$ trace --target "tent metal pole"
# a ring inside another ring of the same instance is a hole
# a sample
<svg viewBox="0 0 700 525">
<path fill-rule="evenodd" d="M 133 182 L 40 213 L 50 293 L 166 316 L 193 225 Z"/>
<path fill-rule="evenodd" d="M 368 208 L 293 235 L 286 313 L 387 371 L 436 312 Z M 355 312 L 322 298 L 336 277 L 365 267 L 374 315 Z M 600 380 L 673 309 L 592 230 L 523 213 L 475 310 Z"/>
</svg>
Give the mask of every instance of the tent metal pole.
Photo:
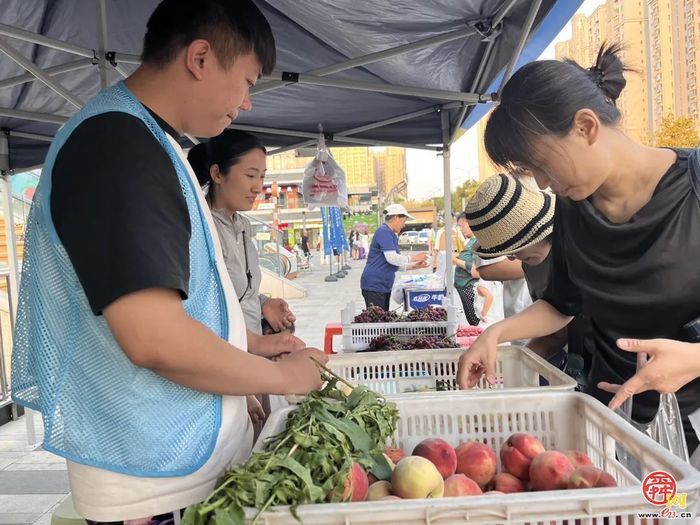
<svg viewBox="0 0 700 525">
<path fill-rule="evenodd" d="M 105 55 L 107 48 L 107 17 L 105 0 L 97 0 L 97 18 L 98 40 L 99 49 L 98 50 L 100 79 L 101 89 L 105 89 L 108 84 L 108 79 L 107 64 Z"/>
<path fill-rule="evenodd" d="M 90 58 L 94 58 L 94 51 L 91 49 L 48 37 L 12 26 L 0 23 L 0 35 L 15 38 L 20 40 L 37 44 L 69 53 L 80 56 Z"/>
<path fill-rule="evenodd" d="M 500 9 L 497 13 L 492 21 L 492 26 L 496 26 L 502 22 L 514 6 L 519 0 L 508 0 Z"/>
<path fill-rule="evenodd" d="M 2 132 L 0 135 L 0 173 L 2 177 L 3 207 L 5 222 L 10 288 L 8 291 L 8 298 L 10 302 L 10 311 L 13 317 L 13 323 L 16 310 L 19 278 L 18 265 L 18 258 L 14 225 L 14 221 L 11 176 L 9 157 L 9 132 Z"/>
<path fill-rule="evenodd" d="M 129 76 L 127 72 L 118 64 L 113 68 L 124 78 L 126 78 Z"/>
<path fill-rule="evenodd" d="M 130 54 L 124 53 L 115 53 L 114 58 L 115 62 L 120 63 L 134 64 L 141 65 L 141 59 L 139 55 Z"/>
<path fill-rule="evenodd" d="M 517 45 L 505 72 L 497 93 L 498 93 L 497 99 L 500 100 L 505 85 L 511 76 L 524 47 L 533 25 L 537 14 L 543 0 L 533 0 L 531 5 Z"/>
<path fill-rule="evenodd" d="M 411 119 L 438 111 L 440 109 L 453 109 L 465 107 L 463 102 L 452 102 L 438 106 L 434 106 L 413 112 L 401 115 L 384 120 L 358 127 L 334 134 L 334 137 L 347 137 L 355 134 Z M 276 154 L 285 152 L 291 150 L 311 146 L 315 144 L 316 140 L 309 140 L 293 145 L 281 147 L 270 152 L 270 154 Z"/>
<path fill-rule="evenodd" d="M 490 97 L 472 93 L 405 86 L 350 80 L 337 79 L 304 74 L 300 74 L 285 72 L 277 72 L 270 76 L 273 77 L 285 78 L 289 75 L 293 76 L 295 82 L 299 84 L 307 84 L 380 93 L 454 101 L 459 101 L 471 103 L 475 103 L 490 100 Z"/>
<path fill-rule="evenodd" d="M 81 58 L 81 59 L 52 67 L 46 68 L 42 71 L 51 76 L 74 71 L 93 66 L 93 59 Z M 35 76 L 29 73 L 20 75 L 0 81 L 0 89 L 12 87 L 37 80 Z"/>
<path fill-rule="evenodd" d="M 68 117 L 59 116 L 43 113 L 21 110 L 17 110 L 10 108 L 4 108 L 0 107 L 0 116 L 5 117 L 12 118 L 56 124 L 60 125 L 64 123 L 68 120 Z"/>
<path fill-rule="evenodd" d="M 47 142 L 52 142 L 54 139 L 54 137 L 32 133 L 22 132 L 10 130 L 8 134 L 12 137 L 23 138 Z"/>
<path fill-rule="evenodd" d="M 411 51 L 423 49 L 431 46 L 449 42 L 455 40 L 466 38 L 476 33 L 475 29 L 469 28 L 462 29 L 410 43 L 366 55 L 309 71 L 305 74 L 314 75 L 325 76 L 362 66 L 368 65 L 375 62 Z M 289 82 L 279 81 L 270 81 L 262 84 L 251 90 L 251 94 L 258 94 L 283 87 Z"/>
<path fill-rule="evenodd" d="M 450 145 L 449 141 L 450 137 L 450 120 L 448 111 L 441 112 L 443 140 L 444 140 L 442 153 L 443 157 L 443 174 L 444 196 L 444 218 L 445 260 L 445 286 L 447 290 L 448 299 L 451 305 L 453 300 L 452 269 L 452 216 L 451 193 L 451 182 Z"/>
<path fill-rule="evenodd" d="M 478 90 L 488 58 L 489 58 L 495 43 L 496 38 L 491 38 L 487 43 L 486 47 L 473 81 L 470 90 L 475 93 Z M 455 127 L 453 131 L 452 129 L 450 143 L 454 142 L 457 133 L 461 127 L 463 121 L 470 106 L 464 106 L 460 111 L 457 119 L 455 122 Z"/>
<path fill-rule="evenodd" d="M 343 142 L 353 144 L 372 146 L 394 146 L 398 147 L 422 149 L 432 151 L 439 151 L 442 147 L 416 144 L 411 144 L 398 142 L 348 137 L 340 135 L 333 135 L 332 140 L 336 142 Z M 319 133 L 306 132 L 273 128 L 269 128 L 240 124 L 235 124 L 228 127 L 231 129 L 237 129 L 254 133 L 264 133 L 303 138 L 313 139 L 313 143 L 315 143 Z M 0 109 L 0 117 L 3 112 Z"/>
<path fill-rule="evenodd" d="M 78 108 L 82 107 L 82 101 L 57 81 L 53 79 L 48 75 L 39 67 L 30 60 L 19 53 L 16 49 L 3 39 L 0 39 L 0 50 L 16 63 L 25 69 L 52 90 L 60 96 Z"/>
</svg>

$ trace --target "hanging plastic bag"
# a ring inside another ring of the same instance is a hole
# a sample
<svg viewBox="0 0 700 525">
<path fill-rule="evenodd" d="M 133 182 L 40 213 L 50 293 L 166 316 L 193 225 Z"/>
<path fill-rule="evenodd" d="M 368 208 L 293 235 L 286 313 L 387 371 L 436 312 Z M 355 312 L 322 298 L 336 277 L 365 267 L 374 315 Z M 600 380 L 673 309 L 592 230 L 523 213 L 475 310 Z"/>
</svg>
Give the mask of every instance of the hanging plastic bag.
<svg viewBox="0 0 700 525">
<path fill-rule="evenodd" d="M 631 417 L 634 397 L 630 396 L 616 412 L 637 429 L 686 462 L 690 461 L 680 410 L 675 394 L 671 393 L 660 394 L 659 406 L 656 416 L 650 421 L 646 423 L 635 422 Z M 618 446 L 617 453 L 619 461 L 631 472 L 641 479 L 642 472 L 638 461 L 624 449 Z M 644 366 L 647 360 L 647 354 L 639 353 L 637 361 L 637 370 Z"/>
<path fill-rule="evenodd" d="M 348 199 L 345 173 L 337 163 L 326 145 L 322 131 L 319 135 L 317 153 L 313 160 L 305 167 L 302 191 L 305 202 L 311 208 L 322 206 L 337 206 L 343 208 L 348 206 Z"/>
</svg>

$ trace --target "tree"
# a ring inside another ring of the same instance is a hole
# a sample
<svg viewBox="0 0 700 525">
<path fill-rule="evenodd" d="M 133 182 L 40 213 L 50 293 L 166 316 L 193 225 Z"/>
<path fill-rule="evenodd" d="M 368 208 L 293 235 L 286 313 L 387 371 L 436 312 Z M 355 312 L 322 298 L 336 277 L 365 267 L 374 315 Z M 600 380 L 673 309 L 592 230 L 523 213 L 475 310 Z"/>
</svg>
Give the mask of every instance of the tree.
<svg viewBox="0 0 700 525">
<path fill-rule="evenodd" d="M 655 145 L 658 147 L 697 147 L 700 142 L 697 130 L 696 124 L 691 118 L 682 116 L 678 117 L 671 115 L 666 115 L 662 120 L 660 128 L 655 136 Z"/>
<path fill-rule="evenodd" d="M 472 180 L 467 180 L 452 193 L 452 211 L 458 213 L 464 210 L 463 202 L 465 206 L 480 186 L 480 182 Z"/>
</svg>

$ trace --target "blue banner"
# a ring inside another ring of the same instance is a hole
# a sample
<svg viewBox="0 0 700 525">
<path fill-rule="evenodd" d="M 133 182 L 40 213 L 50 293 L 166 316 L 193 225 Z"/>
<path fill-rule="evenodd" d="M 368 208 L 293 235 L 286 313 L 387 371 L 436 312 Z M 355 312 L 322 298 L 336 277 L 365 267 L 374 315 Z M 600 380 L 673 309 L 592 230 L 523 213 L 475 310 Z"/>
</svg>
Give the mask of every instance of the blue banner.
<svg viewBox="0 0 700 525">
<path fill-rule="evenodd" d="M 328 216 L 331 208 L 325 207 L 321 207 L 322 227 L 323 243 L 323 247 L 324 255 L 327 256 L 332 253 L 331 241 L 330 240 L 329 221 Z"/>
<path fill-rule="evenodd" d="M 346 242 L 342 219 L 342 213 L 339 207 L 332 207 L 329 209 L 330 235 L 331 247 L 339 253 L 343 250 Z"/>
</svg>

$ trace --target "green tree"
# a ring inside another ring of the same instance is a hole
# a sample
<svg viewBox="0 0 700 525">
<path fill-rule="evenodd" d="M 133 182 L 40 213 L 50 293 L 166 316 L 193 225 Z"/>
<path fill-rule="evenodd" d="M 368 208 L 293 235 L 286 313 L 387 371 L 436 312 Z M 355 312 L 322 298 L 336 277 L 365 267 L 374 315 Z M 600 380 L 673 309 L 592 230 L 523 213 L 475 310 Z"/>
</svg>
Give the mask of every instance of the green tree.
<svg viewBox="0 0 700 525">
<path fill-rule="evenodd" d="M 697 147 L 700 142 L 698 135 L 696 123 L 690 117 L 676 117 L 672 115 L 667 115 L 662 120 L 661 127 L 656 133 L 654 142 L 657 147 L 686 147 L 693 148 Z"/>
</svg>

